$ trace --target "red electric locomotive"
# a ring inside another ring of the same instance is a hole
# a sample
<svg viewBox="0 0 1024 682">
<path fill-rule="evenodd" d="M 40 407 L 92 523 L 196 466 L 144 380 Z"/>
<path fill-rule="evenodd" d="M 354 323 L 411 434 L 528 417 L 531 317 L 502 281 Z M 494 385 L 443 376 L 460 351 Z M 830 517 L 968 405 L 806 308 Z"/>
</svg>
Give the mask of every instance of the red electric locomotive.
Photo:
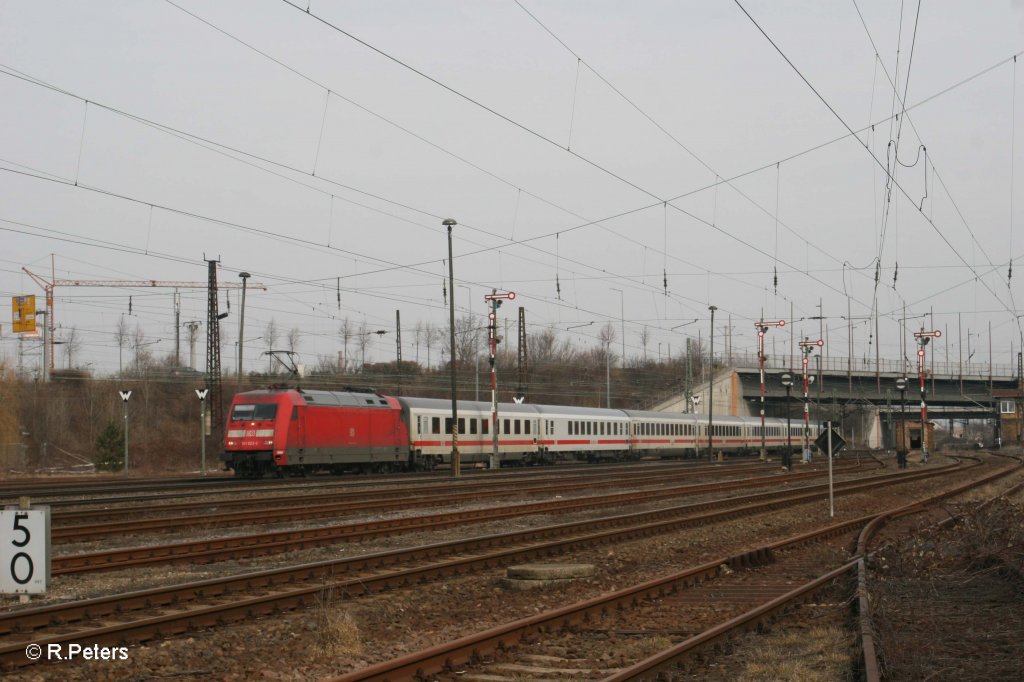
<svg viewBox="0 0 1024 682">
<path fill-rule="evenodd" d="M 233 398 L 226 431 L 223 457 L 226 467 L 243 476 L 258 477 L 271 472 L 278 474 L 304 474 L 322 471 L 337 473 L 348 471 L 393 471 L 408 468 L 410 455 L 408 429 L 404 423 L 400 405 L 395 398 L 354 390 L 342 392 L 294 390 L 254 390 L 238 394 Z"/>
</svg>

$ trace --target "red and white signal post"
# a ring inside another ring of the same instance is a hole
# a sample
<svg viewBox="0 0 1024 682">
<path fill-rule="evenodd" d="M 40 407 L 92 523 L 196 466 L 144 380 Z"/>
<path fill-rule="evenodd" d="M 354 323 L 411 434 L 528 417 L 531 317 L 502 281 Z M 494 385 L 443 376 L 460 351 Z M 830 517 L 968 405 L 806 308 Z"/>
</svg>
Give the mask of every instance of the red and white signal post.
<svg viewBox="0 0 1024 682">
<path fill-rule="evenodd" d="M 489 360 L 491 371 L 492 405 L 492 453 L 489 466 L 492 470 L 500 467 L 500 455 L 499 451 L 497 398 L 496 361 L 496 345 L 498 341 L 496 333 L 496 312 L 504 300 L 514 300 L 516 296 L 515 292 L 498 293 L 496 289 L 492 289 L 492 294 L 485 295 L 484 299 L 490 304 L 490 310 L 488 314 L 489 343 L 490 353 Z"/>
<path fill-rule="evenodd" d="M 765 418 L 765 382 L 764 359 L 764 338 L 766 333 L 770 327 L 782 327 L 786 324 L 784 320 L 772 322 L 759 321 L 754 324 L 757 330 L 760 377 L 760 408 L 761 430 L 761 438 L 760 461 L 766 461 Z"/>
<path fill-rule="evenodd" d="M 921 428 L 922 462 L 928 462 L 927 440 L 926 436 L 927 432 L 927 412 L 925 382 L 925 357 L 926 353 L 925 348 L 931 339 L 941 337 L 941 331 L 937 330 L 927 331 L 914 332 L 914 336 L 919 345 L 917 353 L 918 357 L 919 375 L 920 379 L 921 415 Z"/>
<path fill-rule="evenodd" d="M 804 463 L 810 463 L 809 450 L 809 399 L 808 395 L 809 383 L 808 371 L 809 355 L 817 348 L 824 346 L 824 341 L 820 339 L 812 341 L 806 337 L 799 344 L 803 356 L 802 361 L 803 381 L 804 397 L 803 395 L 804 407 L 804 433 L 803 454 L 802 459 Z"/>
</svg>

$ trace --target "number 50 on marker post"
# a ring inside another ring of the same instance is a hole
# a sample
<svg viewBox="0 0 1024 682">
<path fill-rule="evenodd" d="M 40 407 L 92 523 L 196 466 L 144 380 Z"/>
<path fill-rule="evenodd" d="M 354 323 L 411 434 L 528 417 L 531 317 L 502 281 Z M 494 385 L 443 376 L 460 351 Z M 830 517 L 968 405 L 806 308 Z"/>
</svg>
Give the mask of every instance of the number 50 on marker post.
<svg viewBox="0 0 1024 682">
<path fill-rule="evenodd" d="M 11 507 L 0 511 L 0 593 L 11 594 L 36 594 L 46 592 L 50 569 L 50 528 L 49 507 L 21 509 Z"/>
</svg>

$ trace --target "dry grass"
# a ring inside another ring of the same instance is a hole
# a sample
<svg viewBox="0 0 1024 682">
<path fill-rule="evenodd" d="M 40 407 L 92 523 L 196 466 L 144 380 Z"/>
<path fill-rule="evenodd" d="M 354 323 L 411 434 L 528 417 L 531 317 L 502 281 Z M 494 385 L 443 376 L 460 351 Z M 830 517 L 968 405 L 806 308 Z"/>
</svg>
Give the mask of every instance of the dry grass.
<svg viewBox="0 0 1024 682">
<path fill-rule="evenodd" d="M 755 682 L 788 682 L 794 680 L 805 682 L 830 682 L 851 679 L 852 675 L 851 643 L 849 633 L 838 627 L 815 627 L 810 629 L 798 628 L 772 633 L 769 637 L 769 645 L 759 646 L 745 657 L 752 659 L 743 666 L 742 679 Z M 761 641 L 765 638 L 759 635 L 756 641 Z"/>
<path fill-rule="evenodd" d="M 960 682 L 1024 679 L 1024 577 L 1024 510 L 1003 500 L 986 509 L 966 507 L 964 520 L 954 527 L 922 532 L 886 550 L 872 563 L 874 574 L 870 582 L 874 604 L 873 614 L 884 677 L 894 681 L 954 679 Z"/>
<path fill-rule="evenodd" d="M 621 651 L 623 657 L 632 660 L 642 660 L 671 648 L 674 644 L 670 638 L 662 636 L 651 636 L 653 637 L 633 638 L 629 638 L 624 640 L 620 640 L 620 644 L 616 648 L 617 651 Z"/>
<path fill-rule="evenodd" d="M 348 657 L 360 656 L 363 652 L 363 644 L 359 626 L 349 611 L 338 606 L 331 589 L 324 589 L 317 595 L 317 602 L 314 608 L 313 636 L 312 640 L 316 655 L 323 658 L 343 656 Z"/>
</svg>

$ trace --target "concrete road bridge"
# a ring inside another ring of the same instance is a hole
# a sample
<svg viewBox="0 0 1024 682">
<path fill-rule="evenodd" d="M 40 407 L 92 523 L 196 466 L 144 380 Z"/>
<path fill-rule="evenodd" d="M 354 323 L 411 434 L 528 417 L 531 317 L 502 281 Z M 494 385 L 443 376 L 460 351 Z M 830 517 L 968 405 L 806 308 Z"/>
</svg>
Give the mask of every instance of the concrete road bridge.
<svg viewBox="0 0 1024 682">
<path fill-rule="evenodd" d="M 921 403 L 920 374 L 916 363 L 825 357 L 815 354 L 809 358 L 808 373 L 810 384 L 807 397 L 811 421 L 836 421 L 853 445 L 859 447 L 888 448 L 895 444 L 894 426 L 900 419 L 919 420 Z M 998 437 L 1000 402 L 996 396 L 1020 388 L 1019 368 L 1013 365 L 937 362 L 926 358 L 924 382 L 928 421 L 947 437 L 961 437 L 966 423 L 980 421 L 992 426 L 992 438 Z M 726 359 L 724 366 L 717 366 L 712 377 L 696 377 L 689 387 L 653 406 L 656 410 L 707 413 L 709 399 L 713 401 L 714 415 L 758 416 L 760 412 L 761 381 L 758 357 L 737 355 Z M 764 398 L 766 416 L 802 420 L 804 395 L 801 358 L 798 354 L 792 369 L 787 358 L 768 358 L 765 363 Z M 794 383 L 788 394 L 781 378 L 788 373 Z M 902 399 L 896 383 L 899 378 L 906 378 Z"/>
</svg>

